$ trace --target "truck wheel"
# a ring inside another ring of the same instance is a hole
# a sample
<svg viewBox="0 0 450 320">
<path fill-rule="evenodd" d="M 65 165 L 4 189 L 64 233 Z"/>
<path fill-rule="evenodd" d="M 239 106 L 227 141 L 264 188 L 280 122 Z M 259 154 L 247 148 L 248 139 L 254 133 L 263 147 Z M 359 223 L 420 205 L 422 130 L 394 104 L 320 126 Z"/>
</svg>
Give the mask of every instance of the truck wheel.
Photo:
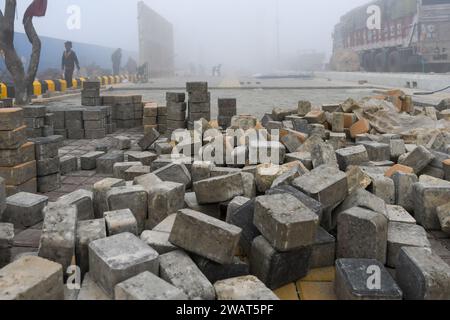
<svg viewBox="0 0 450 320">
<path fill-rule="evenodd" d="M 403 64 L 402 62 L 400 53 L 398 51 L 394 51 L 390 53 L 388 59 L 388 71 L 393 73 L 400 72 L 403 70 Z"/>
<path fill-rule="evenodd" d="M 375 55 L 375 71 L 378 72 L 385 72 L 386 70 L 386 57 L 385 53 L 381 52 Z"/>
</svg>

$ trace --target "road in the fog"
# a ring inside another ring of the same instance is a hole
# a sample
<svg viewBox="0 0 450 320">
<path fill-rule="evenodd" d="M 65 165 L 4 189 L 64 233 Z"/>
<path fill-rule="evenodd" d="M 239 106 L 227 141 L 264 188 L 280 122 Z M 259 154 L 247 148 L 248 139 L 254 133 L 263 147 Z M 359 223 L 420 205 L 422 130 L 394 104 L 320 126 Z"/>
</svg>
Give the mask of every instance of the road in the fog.
<svg viewBox="0 0 450 320">
<path fill-rule="evenodd" d="M 189 81 L 208 81 L 210 88 L 212 104 L 211 109 L 213 118 L 217 117 L 217 98 L 236 98 L 238 103 L 238 114 L 251 114 L 261 118 L 265 113 L 271 112 L 274 107 L 295 107 L 300 100 L 309 100 L 315 105 L 319 106 L 323 104 L 344 102 L 349 97 L 357 99 L 372 95 L 375 87 L 357 85 L 359 84 L 334 81 L 329 81 L 325 79 L 301 80 L 294 79 L 260 80 L 251 78 L 241 79 L 231 78 L 227 79 L 209 78 L 176 78 L 152 80 L 150 83 L 142 84 L 125 83 L 115 86 L 113 91 L 103 91 L 101 95 L 113 95 L 142 94 L 145 101 L 153 101 L 165 106 L 165 92 L 170 91 L 184 91 L 185 83 Z M 69 106 L 80 105 L 80 97 L 72 97 L 63 100 L 49 103 L 49 105 L 65 105 Z"/>
</svg>

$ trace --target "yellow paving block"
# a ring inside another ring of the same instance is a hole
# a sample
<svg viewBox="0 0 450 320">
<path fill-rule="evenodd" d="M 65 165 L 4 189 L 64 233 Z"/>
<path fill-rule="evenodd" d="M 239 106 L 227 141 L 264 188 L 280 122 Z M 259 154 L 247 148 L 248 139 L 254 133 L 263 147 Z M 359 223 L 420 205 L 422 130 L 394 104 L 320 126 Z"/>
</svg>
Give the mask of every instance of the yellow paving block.
<svg viewBox="0 0 450 320">
<path fill-rule="evenodd" d="M 319 268 L 310 270 L 310 271 L 306 277 L 299 280 L 302 281 L 323 282 L 330 282 L 334 281 L 335 277 L 335 267 L 327 267 L 323 268 Z"/>
<path fill-rule="evenodd" d="M 299 298 L 296 285 L 293 283 L 291 283 L 283 287 L 273 291 L 277 297 L 281 300 L 295 301 L 300 299 Z"/>
<path fill-rule="evenodd" d="M 334 282 L 315 282 L 301 281 L 297 283 L 297 287 L 300 294 L 300 299 L 303 300 L 323 301 L 328 300 L 337 300 L 334 290 Z"/>
</svg>

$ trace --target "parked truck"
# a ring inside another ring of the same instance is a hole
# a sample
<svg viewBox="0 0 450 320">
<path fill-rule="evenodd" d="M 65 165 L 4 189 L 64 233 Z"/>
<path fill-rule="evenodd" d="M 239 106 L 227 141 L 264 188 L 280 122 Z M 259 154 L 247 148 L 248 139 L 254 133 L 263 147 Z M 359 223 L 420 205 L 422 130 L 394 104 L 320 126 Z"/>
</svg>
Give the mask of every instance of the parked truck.
<svg viewBox="0 0 450 320">
<path fill-rule="evenodd" d="M 333 49 L 336 56 L 345 51 L 356 53 L 359 57 L 361 69 L 371 72 L 432 72 L 441 73 L 450 72 L 450 0 L 377 0 L 355 9 L 343 16 L 335 28 Z M 375 28 L 370 25 L 371 19 L 375 20 L 380 18 L 381 24 Z M 380 13 L 379 17 L 374 16 Z"/>
</svg>

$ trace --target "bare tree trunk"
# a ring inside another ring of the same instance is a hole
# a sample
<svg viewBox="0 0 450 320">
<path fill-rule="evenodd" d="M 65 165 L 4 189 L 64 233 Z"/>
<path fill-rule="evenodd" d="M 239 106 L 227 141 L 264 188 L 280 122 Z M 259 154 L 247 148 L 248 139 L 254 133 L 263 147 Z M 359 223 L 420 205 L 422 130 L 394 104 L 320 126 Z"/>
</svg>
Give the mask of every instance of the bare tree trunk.
<svg viewBox="0 0 450 320">
<path fill-rule="evenodd" d="M 15 88 L 16 97 L 16 104 L 20 105 L 29 104 L 32 93 L 28 91 L 32 86 L 38 69 L 41 49 L 41 42 L 36 32 L 32 22 L 32 18 L 28 18 L 24 23 L 25 31 L 29 40 L 32 45 L 32 53 L 27 73 L 25 73 L 25 68 L 14 46 L 14 26 L 16 10 L 16 0 L 6 0 L 5 5 L 5 11 L 3 15 L 0 11 L 0 48 L 4 53 L 6 66 L 13 79 Z"/>
<path fill-rule="evenodd" d="M 24 69 L 23 64 L 15 49 L 13 48 L 4 48 L 5 60 L 5 64 L 13 79 L 15 88 L 15 92 L 16 104 L 21 105 L 25 104 L 28 102 L 26 86 L 25 73 Z"/>
<path fill-rule="evenodd" d="M 33 83 L 36 77 L 39 65 L 40 60 L 41 48 L 41 41 L 33 25 L 32 18 L 28 18 L 24 25 L 26 34 L 29 40 L 32 45 L 32 51 L 30 61 L 28 68 L 26 79 L 26 85 L 28 90 L 33 87 Z M 33 95 L 33 90 L 30 92 L 26 95 L 29 97 Z"/>
</svg>

